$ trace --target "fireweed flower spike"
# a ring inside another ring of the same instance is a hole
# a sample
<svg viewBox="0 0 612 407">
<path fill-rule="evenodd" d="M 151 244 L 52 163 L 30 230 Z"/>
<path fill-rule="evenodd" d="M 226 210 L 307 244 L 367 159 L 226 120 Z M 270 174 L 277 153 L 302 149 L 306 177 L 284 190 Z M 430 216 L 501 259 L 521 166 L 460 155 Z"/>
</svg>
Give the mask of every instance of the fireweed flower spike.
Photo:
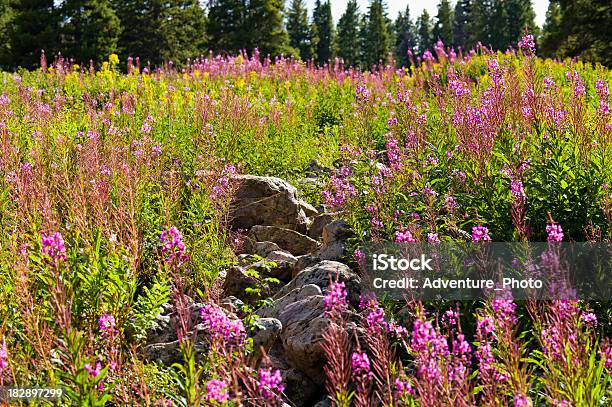
<svg viewBox="0 0 612 407">
<path fill-rule="evenodd" d="M 212 338 L 220 341 L 229 345 L 241 345 L 246 337 L 246 332 L 243 323 L 240 319 L 232 320 L 224 313 L 222 309 L 213 304 L 206 304 L 200 311 L 200 313 L 204 327 L 208 331 Z"/>
<path fill-rule="evenodd" d="M 328 288 L 328 290 L 324 298 L 325 307 L 328 312 L 338 312 L 340 313 L 346 310 L 347 306 L 347 292 L 345 288 L 345 284 L 342 282 L 333 282 Z"/>
<path fill-rule="evenodd" d="M 42 254 L 44 258 L 47 263 L 53 266 L 58 266 L 61 261 L 66 261 L 66 250 L 63 238 L 59 231 L 54 233 L 46 236 L 45 232 L 41 234 L 41 238 Z"/>
<path fill-rule="evenodd" d="M 101 337 L 105 337 L 112 336 L 118 332 L 116 329 L 116 324 L 114 316 L 109 314 L 104 314 L 99 318 L 98 323 Z"/>
<path fill-rule="evenodd" d="M 3 372 L 7 369 L 8 365 L 8 353 L 5 339 L 3 337 L 0 343 L 0 377 L 2 377 Z"/>
<path fill-rule="evenodd" d="M 564 237 L 564 234 L 561 225 L 557 224 L 550 224 L 546 226 L 546 231 L 548 235 L 548 241 L 551 242 L 562 242 Z"/>
<path fill-rule="evenodd" d="M 179 265 L 187 262 L 189 258 L 186 254 L 186 247 L 182 240 L 182 233 L 174 226 L 162 232 L 160 237 L 162 245 L 162 253 L 164 254 L 166 263 Z"/>
<path fill-rule="evenodd" d="M 215 401 L 221 403 L 229 401 L 228 385 L 223 381 L 214 379 L 206 382 L 206 400 L 209 402 Z"/>
<path fill-rule="evenodd" d="M 284 391 L 284 387 L 282 384 L 282 378 L 281 374 L 279 370 L 272 371 L 271 368 L 263 369 L 264 368 L 258 370 L 258 382 L 261 389 L 262 395 L 265 399 L 270 400 L 274 400 L 280 397 L 280 396 Z"/>
<path fill-rule="evenodd" d="M 487 241 L 491 241 L 491 238 L 489 234 L 488 228 L 484 226 L 474 226 L 472 229 L 472 241 L 474 242 Z"/>
</svg>

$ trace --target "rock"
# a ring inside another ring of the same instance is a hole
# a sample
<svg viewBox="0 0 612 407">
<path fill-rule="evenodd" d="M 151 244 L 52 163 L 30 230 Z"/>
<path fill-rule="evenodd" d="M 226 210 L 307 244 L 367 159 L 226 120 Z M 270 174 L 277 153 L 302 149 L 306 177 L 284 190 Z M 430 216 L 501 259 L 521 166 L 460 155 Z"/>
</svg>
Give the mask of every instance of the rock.
<svg viewBox="0 0 612 407">
<path fill-rule="evenodd" d="M 333 216 L 328 213 L 324 213 L 317 216 L 315 216 L 309 228 L 308 232 L 308 236 L 314 239 L 319 239 L 322 237 L 323 229 L 325 226 L 333 221 Z"/>
<path fill-rule="evenodd" d="M 323 369 L 325 362 L 325 356 L 322 346 L 324 342 L 323 335 L 327 329 L 330 322 L 325 313 L 324 296 L 312 296 L 305 299 L 289 305 L 279 314 L 279 319 L 283 324 L 284 328 L 281 334 L 282 345 L 287 359 L 290 365 L 306 373 L 311 380 L 318 384 L 323 384 L 325 380 Z"/>
<path fill-rule="evenodd" d="M 227 274 L 222 287 L 224 296 L 234 296 L 247 303 L 251 304 L 260 298 L 260 296 L 253 292 L 248 292 L 247 288 L 262 288 L 263 292 L 261 293 L 261 297 L 266 298 L 270 294 L 264 287 L 260 287 L 259 281 L 254 277 L 247 274 L 245 269 L 238 266 L 234 266 L 227 269 Z"/>
<path fill-rule="evenodd" d="M 230 212 L 230 224 L 233 229 L 249 229 L 256 225 L 273 225 L 295 230 L 301 233 L 306 233 L 308 222 L 305 210 L 310 212 L 311 206 L 297 198 L 297 189 L 285 181 L 275 177 L 265 177 L 249 175 L 236 176 L 238 187 L 233 197 Z"/>
<path fill-rule="evenodd" d="M 243 301 L 238 298 L 234 296 L 229 296 L 222 299 L 220 303 L 221 308 L 222 308 L 229 312 L 237 315 L 241 317 L 243 316 L 243 309 L 245 305 Z"/>
<path fill-rule="evenodd" d="M 292 272 L 292 277 L 296 276 L 303 270 L 308 267 L 313 266 L 321 262 L 320 258 L 314 255 L 306 254 L 307 255 L 298 256 L 297 261 L 294 265 Z"/>
<path fill-rule="evenodd" d="M 279 336 L 283 328 L 282 324 L 278 319 L 272 318 L 258 318 L 255 324 L 256 328 L 253 337 L 253 341 L 254 349 L 259 350 L 262 346 L 266 351 L 270 349 Z"/>
<path fill-rule="evenodd" d="M 260 308 L 255 313 L 261 317 L 270 317 L 277 318 L 284 309 L 289 305 L 310 297 L 323 295 L 321 289 L 319 286 L 313 284 L 309 284 L 296 288 L 283 296 L 275 299 L 271 305 Z"/>
<path fill-rule="evenodd" d="M 287 281 L 292 278 L 292 275 L 294 266 L 297 262 L 297 258 L 287 252 L 283 251 L 274 251 L 269 253 L 266 257 L 266 261 L 275 263 L 277 267 L 274 267 L 265 271 L 266 274 L 284 281 Z"/>
<path fill-rule="evenodd" d="M 256 254 L 264 258 L 271 252 L 281 250 L 279 246 L 276 243 L 268 241 L 262 242 L 255 242 L 252 247 L 252 252 L 250 253 Z"/>
<path fill-rule="evenodd" d="M 328 244 L 334 242 L 334 241 L 345 240 L 353 236 L 354 234 L 350 225 L 346 221 L 342 220 L 335 220 L 325 225 L 322 231 L 323 244 Z"/>
<path fill-rule="evenodd" d="M 328 396 L 314 405 L 314 407 L 332 407 L 332 403 Z"/>
<path fill-rule="evenodd" d="M 333 170 L 329 168 L 322 165 L 318 162 L 314 160 L 310 162 L 310 164 L 305 169 L 306 177 L 309 178 L 318 178 L 323 175 L 330 174 Z"/>
<path fill-rule="evenodd" d="M 286 250 L 295 255 L 302 255 L 313 251 L 317 249 L 318 243 L 313 239 L 296 231 L 276 226 L 268 226 L 256 225 L 251 228 L 249 235 L 251 237 L 257 241 L 270 241 L 276 243 L 281 249 Z"/>
<path fill-rule="evenodd" d="M 353 231 L 349 224 L 342 220 L 336 220 L 324 226 L 322 232 L 322 238 L 323 242 L 320 248 L 315 252 L 312 255 L 324 260 L 345 261 L 349 258 L 349 254 L 346 248 L 348 239 L 354 235 Z"/>
<path fill-rule="evenodd" d="M 285 388 L 284 393 L 294 407 L 309 407 L 318 398 L 322 388 L 314 384 L 306 374 L 290 366 L 286 360 L 281 346 L 274 346 L 268 355 L 269 367 L 280 370 L 283 382 Z"/>
<path fill-rule="evenodd" d="M 296 288 L 311 284 L 317 285 L 324 293 L 330 282 L 330 277 L 333 279 L 337 278 L 341 281 L 345 283 L 350 302 L 356 307 L 359 302 L 360 287 L 361 281 L 358 275 L 352 271 L 349 267 L 344 264 L 338 262 L 325 260 L 315 265 L 305 268 L 286 285 L 279 290 L 273 298 L 279 298 L 284 296 Z"/>
</svg>

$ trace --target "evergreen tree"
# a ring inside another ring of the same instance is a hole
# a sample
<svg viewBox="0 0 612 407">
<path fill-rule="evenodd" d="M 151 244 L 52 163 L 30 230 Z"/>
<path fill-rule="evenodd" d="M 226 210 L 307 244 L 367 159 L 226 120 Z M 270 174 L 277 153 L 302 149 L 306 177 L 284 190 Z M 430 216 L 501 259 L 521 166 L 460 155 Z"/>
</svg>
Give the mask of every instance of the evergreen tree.
<svg viewBox="0 0 612 407">
<path fill-rule="evenodd" d="M 434 29 L 434 41 L 440 40 L 447 46 L 451 46 L 453 43 L 453 22 L 454 18 L 453 13 L 449 0 L 441 0 L 438 6 L 438 11 L 436 19 L 436 23 Z"/>
<path fill-rule="evenodd" d="M 321 3 L 320 0 L 316 0 L 313 16 L 312 33 L 311 42 L 314 48 L 314 55 L 317 63 L 320 65 L 327 63 L 332 57 L 333 53 L 332 47 L 334 42 L 333 21 L 330 2 L 328 1 Z"/>
<path fill-rule="evenodd" d="M 88 66 L 90 61 L 100 62 L 107 59 L 110 54 L 117 52 L 117 45 L 120 32 L 120 22 L 108 0 L 66 0 L 61 9 L 62 19 L 62 26 L 60 40 L 61 53 L 65 56 L 74 59 L 76 63 Z"/>
<path fill-rule="evenodd" d="M 234 52 L 246 48 L 246 34 L 247 6 L 245 0 L 210 0 L 208 7 L 209 11 L 208 16 L 207 32 L 209 48 L 217 52 Z"/>
<path fill-rule="evenodd" d="M 471 11 L 468 26 L 468 32 L 470 33 L 468 43 L 474 46 L 479 43 L 487 46 L 491 45 L 495 23 L 493 22 L 494 6 L 492 0 L 474 0 L 471 5 Z"/>
<path fill-rule="evenodd" d="M 397 63 L 401 66 L 408 66 L 410 62 L 408 56 L 408 51 L 414 52 L 416 45 L 416 38 L 415 29 L 410 17 L 410 12 L 409 7 L 407 5 L 404 13 L 399 13 L 394 25 L 394 29 L 396 37 L 395 46 L 395 56 Z"/>
<path fill-rule="evenodd" d="M 488 35 L 487 42 L 482 41 L 484 45 L 491 47 L 496 50 L 505 50 L 508 44 L 507 38 L 509 37 L 507 30 L 508 21 L 507 6 L 507 0 L 492 0 L 488 9 L 486 27 Z"/>
<path fill-rule="evenodd" d="M 431 49 L 433 44 L 433 38 L 430 15 L 425 8 L 421 15 L 417 20 L 417 27 L 418 49 L 421 54 L 427 50 Z"/>
<path fill-rule="evenodd" d="M 383 0 L 372 0 L 370 4 L 367 20 L 366 46 L 365 51 L 365 63 L 367 67 L 377 64 L 381 61 L 385 61 L 391 49 L 391 36 L 389 30 L 385 7 Z"/>
<path fill-rule="evenodd" d="M 303 60 L 307 60 L 311 58 L 310 47 L 310 34 L 308 20 L 308 10 L 303 0 L 292 0 L 287 15 L 287 29 L 290 41 L 290 46 L 298 50 L 300 58 Z"/>
<path fill-rule="evenodd" d="M 186 63 L 188 59 L 197 57 L 201 55 L 205 49 L 205 43 L 206 17 L 203 9 L 197 0 L 169 0 L 167 9 L 164 10 L 164 23 L 162 29 L 165 38 L 164 47 L 161 51 L 161 57 L 166 61 L 171 60 L 180 64 Z"/>
<path fill-rule="evenodd" d="M 8 69 L 11 63 L 10 34 L 9 30 L 12 23 L 13 13 L 8 0 L 0 0 L 0 69 Z"/>
<path fill-rule="evenodd" d="M 563 40 L 561 22 L 562 24 L 561 15 L 561 9 L 559 3 L 553 0 L 549 2 L 549 4 L 546 15 L 546 20 L 543 29 L 543 33 L 541 43 L 541 52 L 544 57 L 554 57 Z"/>
<path fill-rule="evenodd" d="M 535 14 L 531 0 L 506 0 L 505 4 L 506 14 L 505 34 L 504 43 L 500 49 L 510 46 L 516 47 L 517 43 L 524 34 L 526 29 L 532 34 L 537 37 L 537 32 L 538 28 L 535 23 Z"/>
<path fill-rule="evenodd" d="M 453 26 L 453 37 L 454 41 L 453 45 L 462 47 L 466 51 L 471 45 L 468 31 L 471 11 L 471 0 L 458 0 L 455 6 Z"/>
<path fill-rule="evenodd" d="M 297 52 L 289 48 L 289 37 L 285 28 L 283 20 L 284 0 L 249 0 L 247 8 L 247 14 L 244 28 L 240 31 L 245 33 L 246 38 L 246 49 L 251 53 L 256 47 L 262 55 L 270 55 L 274 56 L 282 54 L 289 54 Z M 331 7 L 329 11 L 331 17 Z"/>
<path fill-rule="evenodd" d="M 158 64 L 162 62 L 162 50 L 167 49 L 165 35 L 163 31 L 165 14 L 165 4 L 160 0 L 115 0 L 115 11 L 120 21 L 122 30 L 119 37 L 118 46 L 121 60 L 125 61 L 130 56 L 135 57 L 139 57 L 142 65 L 146 65 L 147 63 Z"/>
<path fill-rule="evenodd" d="M 344 61 L 345 65 L 358 66 L 361 61 L 361 54 L 360 31 L 359 25 L 360 21 L 360 15 L 357 2 L 356 0 L 349 0 L 345 11 L 338 22 L 337 31 L 337 53 Z"/>
<path fill-rule="evenodd" d="M 41 51 L 44 50 L 48 56 L 51 56 L 57 51 L 58 39 L 57 35 L 58 31 L 58 14 L 53 0 L 16 0 L 12 6 L 14 13 L 9 36 L 12 58 L 12 65 L 16 67 L 20 66 L 25 68 L 32 69 L 38 66 L 40 62 Z"/>
</svg>

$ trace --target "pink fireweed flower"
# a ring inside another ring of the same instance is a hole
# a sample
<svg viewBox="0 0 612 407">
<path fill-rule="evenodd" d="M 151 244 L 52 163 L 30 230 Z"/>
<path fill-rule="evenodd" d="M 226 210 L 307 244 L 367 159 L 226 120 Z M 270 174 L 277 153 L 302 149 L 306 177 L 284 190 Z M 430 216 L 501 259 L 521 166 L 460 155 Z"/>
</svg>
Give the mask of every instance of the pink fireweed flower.
<svg viewBox="0 0 612 407">
<path fill-rule="evenodd" d="M 524 394 L 520 393 L 519 393 L 515 395 L 514 400 L 514 407 L 529 407 L 533 406 L 531 399 Z"/>
<path fill-rule="evenodd" d="M 477 332 L 479 336 L 485 337 L 489 334 L 494 333 L 495 329 L 494 319 L 490 316 L 485 316 L 483 317 L 479 317 L 477 320 Z"/>
<path fill-rule="evenodd" d="M 415 240 L 411 232 L 407 230 L 403 231 L 396 231 L 395 234 L 395 242 L 398 243 L 415 242 Z"/>
<path fill-rule="evenodd" d="M 500 324 L 515 323 L 517 320 L 515 313 L 516 311 L 516 304 L 510 299 L 494 299 L 491 303 L 494 313 L 495 318 Z"/>
<path fill-rule="evenodd" d="M 162 253 L 164 254 L 166 263 L 170 264 L 173 263 L 181 264 L 185 262 L 189 259 L 185 252 L 186 252 L 186 247 L 182 240 L 182 234 L 175 226 L 163 231 L 160 237 L 162 245 Z"/>
<path fill-rule="evenodd" d="M 607 82 L 603 80 L 596 80 L 595 84 L 595 88 L 598 94 L 605 96 L 609 96 L 609 90 Z"/>
<path fill-rule="evenodd" d="M 612 371 L 612 346 L 609 341 L 601 345 L 600 350 L 600 356 L 601 358 L 604 362 L 604 367 L 610 371 L 611 373 Z"/>
<path fill-rule="evenodd" d="M 357 377 L 358 376 L 365 376 L 367 377 L 371 375 L 371 367 L 369 359 L 367 353 L 353 352 L 351 356 L 351 365 L 353 376 Z"/>
<path fill-rule="evenodd" d="M 116 322 L 114 316 L 109 314 L 104 314 L 99 318 L 98 323 L 101 337 L 105 337 L 110 336 L 117 333 L 116 326 Z"/>
<path fill-rule="evenodd" d="M 284 392 L 284 387 L 282 384 L 282 377 L 279 369 L 272 372 L 271 368 L 263 369 L 264 368 L 258 370 L 258 379 L 259 385 L 261 389 L 262 394 L 265 399 L 272 400 L 279 398 L 279 395 Z"/>
<path fill-rule="evenodd" d="M 551 77 L 545 77 L 543 81 L 545 86 L 547 89 L 554 88 L 556 85 L 554 81 Z"/>
<path fill-rule="evenodd" d="M 209 402 L 215 401 L 221 403 L 229 401 L 228 385 L 223 381 L 214 379 L 206 382 L 206 400 Z"/>
<path fill-rule="evenodd" d="M 557 224 L 550 224 L 546 226 L 546 231 L 548 235 L 548 238 L 547 236 L 549 242 L 562 242 L 564 237 L 564 234 L 561 225 Z"/>
<path fill-rule="evenodd" d="M 398 397 L 403 397 L 406 395 L 414 395 L 415 391 L 411 384 L 408 382 L 403 381 L 398 378 L 396 378 L 394 383 L 396 392 L 397 392 Z"/>
<path fill-rule="evenodd" d="M 102 368 L 101 364 L 100 362 L 96 362 L 94 367 L 92 367 L 92 365 L 88 363 L 84 365 L 84 369 L 87 370 L 91 377 L 98 377 Z"/>
<path fill-rule="evenodd" d="M 511 193 L 514 198 L 515 199 L 520 201 L 520 200 L 526 196 L 524 190 L 522 181 L 518 179 L 513 179 L 511 182 Z"/>
<path fill-rule="evenodd" d="M 46 262 L 54 266 L 58 265 L 60 261 L 66 261 L 66 250 L 63 238 L 59 231 L 49 235 L 42 233 L 41 236 L 42 254 Z"/>
<path fill-rule="evenodd" d="M 1 378 L 3 372 L 8 368 L 8 353 L 5 339 L 3 338 L 1 342 L 0 343 L 0 376 Z"/>
<path fill-rule="evenodd" d="M 360 249 L 356 249 L 358 250 L 355 250 L 354 255 L 355 261 L 360 265 L 362 265 L 365 260 L 365 254 Z"/>
<path fill-rule="evenodd" d="M 521 40 L 519 41 L 518 46 L 524 52 L 528 54 L 535 54 L 535 43 L 533 35 L 529 34 L 523 36 Z"/>
<path fill-rule="evenodd" d="M 441 243 L 439 237 L 437 233 L 428 233 L 427 240 L 428 238 L 428 243 L 433 244 Z"/>
<path fill-rule="evenodd" d="M 225 197 L 230 193 L 231 187 L 231 180 L 236 177 L 237 170 L 235 166 L 227 164 L 224 167 L 221 173 L 221 176 L 216 180 L 215 184 L 212 189 L 210 196 L 211 200 L 215 201 L 220 198 Z"/>
<path fill-rule="evenodd" d="M 324 297 L 324 301 L 327 312 L 338 312 L 340 313 L 347 309 L 347 293 L 344 282 L 333 282 L 328 288 L 327 292 Z"/>
<path fill-rule="evenodd" d="M 597 317 L 594 313 L 584 313 L 581 315 L 581 319 L 587 324 L 592 325 L 597 325 L 598 322 Z"/>
<path fill-rule="evenodd" d="M 217 306 L 213 304 L 205 304 L 200 311 L 200 315 L 202 319 L 204 327 L 209 333 L 213 339 L 219 340 L 230 345 L 238 345 L 242 343 L 246 337 L 246 332 L 243 323 L 240 319 L 232 320 Z"/>
<path fill-rule="evenodd" d="M 480 226 L 474 226 L 472 229 L 472 241 L 474 242 L 487 241 L 491 241 L 491 238 L 487 227 L 479 225 Z"/>
</svg>

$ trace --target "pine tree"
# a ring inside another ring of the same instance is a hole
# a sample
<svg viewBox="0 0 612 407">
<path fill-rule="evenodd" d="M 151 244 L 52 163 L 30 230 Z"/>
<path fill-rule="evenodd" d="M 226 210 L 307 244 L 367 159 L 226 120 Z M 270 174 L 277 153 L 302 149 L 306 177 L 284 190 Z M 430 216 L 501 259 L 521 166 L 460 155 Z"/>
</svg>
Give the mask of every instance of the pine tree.
<svg viewBox="0 0 612 407">
<path fill-rule="evenodd" d="M 120 21 L 122 30 L 119 37 L 118 46 L 121 60 L 125 61 L 129 57 L 139 57 L 142 65 L 146 65 L 147 63 L 158 64 L 162 62 L 162 50 L 167 49 L 165 36 L 163 32 L 165 13 L 165 4 L 160 0 L 115 0 L 115 11 Z"/>
<path fill-rule="evenodd" d="M 0 69 L 8 69 L 11 63 L 10 34 L 9 30 L 12 23 L 13 15 L 12 8 L 10 7 L 9 0 L 0 0 Z"/>
<path fill-rule="evenodd" d="M 360 17 L 357 0 L 349 0 L 345 11 L 338 22 L 337 29 L 337 53 L 344 61 L 345 65 L 350 66 L 358 66 L 361 61 L 361 48 L 359 27 Z"/>
<path fill-rule="evenodd" d="M 246 33 L 247 7 L 245 0 L 210 0 L 208 6 L 209 11 L 208 15 L 207 32 L 209 48 L 217 52 L 234 52 L 246 48 Z"/>
<path fill-rule="evenodd" d="M 532 34 L 537 37 L 537 32 L 538 28 L 535 23 L 535 14 L 531 0 L 506 0 L 505 5 L 506 13 L 505 36 L 502 47 L 512 46 L 516 47 L 516 44 L 524 34 L 526 29 Z"/>
<path fill-rule="evenodd" d="M 240 32 L 245 32 L 247 45 L 246 48 L 251 53 L 256 47 L 262 55 L 269 55 L 274 56 L 282 54 L 290 54 L 296 51 L 289 48 L 289 37 L 285 28 L 283 20 L 284 0 L 249 0 L 247 8 L 247 14 L 244 28 Z"/>
<path fill-rule="evenodd" d="M 413 52 L 416 46 L 416 38 L 415 29 L 410 17 L 410 13 L 409 6 L 407 6 L 404 13 L 399 13 L 394 25 L 394 29 L 396 37 L 395 46 L 395 56 L 397 63 L 401 66 L 408 66 L 410 62 L 408 56 L 408 51 Z"/>
<path fill-rule="evenodd" d="M 53 0 L 16 0 L 12 7 L 14 12 L 14 16 L 10 34 L 10 40 L 12 65 L 16 67 L 20 66 L 28 69 L 32 69 L 38 66 L 40 62 L 41 51 L 44 50 L 48 56 L 52 56 L 57 50 L 58 40 L 58 14 Z"/>
<path fill-rule="evenodd" d="M 194 58 L 200 56 L 205 50 L 205 43 L 206 17 L 204 11 L 197 0 L 169 0 L 167 9 L 164 10 L 163 34 L 165 38 L 164 47 L 161 51 L 161 57 L 166 61 L 172 60 L 180 65 L 186 63 L 188 58 Z"/>
<path fill-rule="evenodd" d="M 88 66 L 90 61 L 99 62 L 106 59 L 110 54 L 117 52 L 117 47 L 120 31 L 120 22 L 108 0 L 66 0 L 61 7 L 62 25 L 60 40 L 60 47 L 63 55 L 74 59 L 76 63 Z"/>
<path fill-rule="evenodd" d="M 334 41 L 333 21 L 330 2 L 328 1 L 321 3 L 320 0 L 316 0 L 313 16 L 312 33 L 311 42 L 314 48 L 314 55 L 318 64 L 322 65 L 326 63 L 331 59 L 333 54 L 332 49 Z"/>
<path fill-rule="evenodd" d="M 471 9 L 471 0 L 458 0 L 455 6 L 453 26 L 453 31 L 454 45 L 461 47 L 466 50 L 473 45 L 470 42 L 468 27 L 470 19 Z"/>
<path fill-rule="evenodd" d="M 430 15 L 425 8 L 417 20 L 417 31 L 418 45 L 419 53 L 422 53 L 432 48 L 433 44 L 433 38 L 432 31 Z"/>
<path fill-rule="evenodd" d="M 468 26 L 468 32 L 470 33 L 468 42 L 473 46 L 479 43 L 487 46 L 491 44 L 493 35 L 494 27 L 495 24 L 493 20 L 494 9 L 493 11 L 494 3 L 490 0 L 476 0 L 472 2 L 470 16 Z"/>
<path fill-rule="evenodd" d="M 366 66 L 370 66 L 377 64 L 381 61 L 385 61 L 391 49 L 391 37 L 388 25 L 388 20 L 383 0 L 373 0 L 370 4 L 367 20 L 366 47 L 365 48 L 365 60 Z"/>
<path fill-rule="evenodd" d="M 307 60 L 311 58 L 310 47 L 310 34 L 308 20 L 308 10 L 303 0 L 292 0 L 287 15 L 287 29 L 290 41 L 290 46 L 297 49 L 302 60 Z"/>
<path fill-rule="evenodd" d="M 546 20 L 543 29 L 543 33 L 541 43 L 541 52 L 544 57 L 554 57 L 563 40 L 561 22 L 562 24 L 561 15 L 561 9 L 559 3 L 553 0 L 549 2 L 549 4 L 546 15 Z"/>
<path fill-rule="evenodd" d="M 441 40 L 445 45 L 450 46 L 453 44 L 453 22 L 454 18 L 453 13 L 449 0 L 441 0 L 438 6 L 438 11 L 436 19 L 436 23 L 434 29 L 434 41 Z"/>
</svg>

